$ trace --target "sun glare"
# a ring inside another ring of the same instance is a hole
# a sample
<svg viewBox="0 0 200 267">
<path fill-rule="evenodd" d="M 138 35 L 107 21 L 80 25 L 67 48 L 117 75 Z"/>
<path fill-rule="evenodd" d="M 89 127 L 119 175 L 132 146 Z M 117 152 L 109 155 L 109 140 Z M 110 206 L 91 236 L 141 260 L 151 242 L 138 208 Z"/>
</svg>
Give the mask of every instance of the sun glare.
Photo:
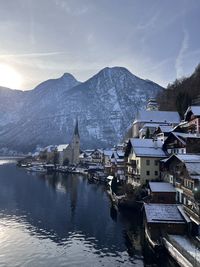
<svg viewBox="0 0 200 267">
<path fill-rule="evenodd" d="M 21 87 L 22 83 L 22 79 L 19 73 L 13 68 L 5 64 L 0 64 L 0 86 L 6 87 L 14 89 L 19 89 Z"/>
</svg>

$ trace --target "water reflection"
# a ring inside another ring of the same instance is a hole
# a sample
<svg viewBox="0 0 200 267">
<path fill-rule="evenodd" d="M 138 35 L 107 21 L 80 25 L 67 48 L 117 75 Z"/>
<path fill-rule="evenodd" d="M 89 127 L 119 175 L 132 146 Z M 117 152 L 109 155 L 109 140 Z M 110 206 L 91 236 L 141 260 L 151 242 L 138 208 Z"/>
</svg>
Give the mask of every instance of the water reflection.
<svg viewBox="0 0 200 267">
<path fill-rule="evenodd" d="M 127 242 L 127 237 L 125 233 L 126 223 L 123 216 L 110 209 L 110 204 L 103 187 L 93 184 L 88 184 L 87 179 L 81 176 L 55 174 L 51 175 L 41 175 L 29 173 L 22 169 L 18 169 L 14 164 L 0 166 L 0 226 L 1 238 L 0 245 L 1 253 L 6 257 L 0 258 L 0 264 L 5 264 L 5 266 L 68 266 L 131 266 L 135 264 L 142 267 L 141 251 L 136 249 L 132 255 L 132 257 L 128 254 L 130 245 Z"/>
</svg>

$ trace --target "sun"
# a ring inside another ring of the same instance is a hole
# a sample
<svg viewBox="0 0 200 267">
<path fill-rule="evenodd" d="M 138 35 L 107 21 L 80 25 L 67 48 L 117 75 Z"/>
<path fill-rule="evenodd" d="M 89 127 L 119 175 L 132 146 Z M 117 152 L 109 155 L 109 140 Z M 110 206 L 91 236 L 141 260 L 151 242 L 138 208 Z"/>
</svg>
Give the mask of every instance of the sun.
<svg viewBox="0 0 200 267">
<path fill-rule="evenodd" d="M 4 64 L 0 64 L 0 86 L 5 87 L 6 87 L 14 89 L 19 89 L 21 87 L 22 83 L 22 78 L 18 72 L 13 68 L 8 65 Z"/>
</svg>

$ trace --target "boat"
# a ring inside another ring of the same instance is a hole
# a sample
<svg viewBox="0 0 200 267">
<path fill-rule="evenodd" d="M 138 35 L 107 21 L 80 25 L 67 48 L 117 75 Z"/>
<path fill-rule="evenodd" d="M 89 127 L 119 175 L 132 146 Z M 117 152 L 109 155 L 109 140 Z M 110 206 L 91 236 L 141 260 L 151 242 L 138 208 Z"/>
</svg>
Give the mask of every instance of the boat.
<svg viewBox="0 0 200 267">
<path fill-rule="evenodd" d="M 42 167 L 44 166 L 33 166 L 26 169 L 31 172 L 36 172 L 45 173 L 48 171 Z"/>
</svg>

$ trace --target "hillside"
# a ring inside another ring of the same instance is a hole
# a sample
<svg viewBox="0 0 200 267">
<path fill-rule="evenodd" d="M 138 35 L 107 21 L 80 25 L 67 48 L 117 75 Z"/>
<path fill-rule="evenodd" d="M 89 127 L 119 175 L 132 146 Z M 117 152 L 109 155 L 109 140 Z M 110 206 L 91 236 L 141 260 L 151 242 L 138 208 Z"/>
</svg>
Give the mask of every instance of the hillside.
<svg viewBox="0 0 200 267">
<path fill-rule="evenodd" d="M 192 102 L 195 103 L 200 94 L 200 65 L 198 65 L 193 74 L 189 77 L 176 80 L 175 82 L 169 85 L 168 86 L 166 90 L 164 90 L 158 94 L 157 100 L 159 104 L 160 108 L 160 110 L 173 110 L 173 111 L 177 110 L 182 118 L 187 108 Z"/>
<path fill-rule="evenodd" d="M 6 115 L 3 121 L 0 118 L 0 147 L 8 147 L 14 149 L 26 151 L 32 150 L 38 145 L 44 146 L 51 144 L 67 143 L 71 140 L 75 119 L 78 117 L 82 147 L 108 147 L 120 141 L 133 120 L 138 110 L 144 108 L 148 99 L 153 96 L 156 96 L 163 88 L 153 82 L 141 79 L 122 67 L 115 67 L 113 68 L 105 68 L 85 82 L 81 83 L 76 80 L 71 74 L 64 74 L 61 78 L 44 82 L 34 89 L 27 92 L 15 91 L 7 89 L 0 99 L 0 112 Z M 3 104 L 5 100 L 10 100 L 8 106 Z M 5 118 L 10 118 L 7 122 Z M 16 100 L 19 105 L 15 104 Z"/>
</svg>

